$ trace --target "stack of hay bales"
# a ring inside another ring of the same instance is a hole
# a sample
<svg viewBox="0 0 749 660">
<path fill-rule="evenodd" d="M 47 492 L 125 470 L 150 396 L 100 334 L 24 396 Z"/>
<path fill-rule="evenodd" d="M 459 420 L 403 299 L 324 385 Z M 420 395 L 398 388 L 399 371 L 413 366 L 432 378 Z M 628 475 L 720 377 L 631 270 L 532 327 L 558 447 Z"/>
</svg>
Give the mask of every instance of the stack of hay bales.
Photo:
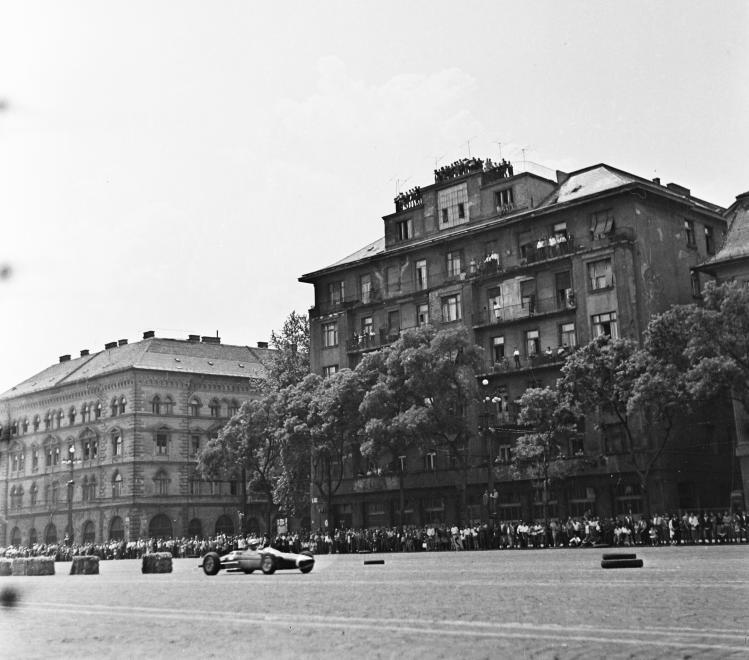
<svg viewBox="0 0 749 660">
<path fill-rule="evenodd" d="M 55 562 L 53 557 L 40 556 L 42 557 L 18 557 L 10 559 L 0 559 L 0 576 L 38 576 L 55 575 Z"/>
<path fill-rule="evenodd" d="M 172 555 L 168 552 L 160 552 L 158 553 L 152 553 L 143 555 L 142 560 L 142 573 L 172 573 Z"/>
<path fill-rule="evenodd" d="M 70 571 L 70 575 L 86 575 L 99 574 L 99 557 L 94 555 L 81 555 L 73 557 Z"/>
</svg>

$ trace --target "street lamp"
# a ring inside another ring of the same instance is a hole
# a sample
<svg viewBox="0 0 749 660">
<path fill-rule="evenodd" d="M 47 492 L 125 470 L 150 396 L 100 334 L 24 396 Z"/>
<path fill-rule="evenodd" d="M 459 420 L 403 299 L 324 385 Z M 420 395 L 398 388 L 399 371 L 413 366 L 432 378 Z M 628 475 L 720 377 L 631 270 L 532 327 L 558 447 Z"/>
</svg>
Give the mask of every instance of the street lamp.
<svg viewBox="0 0 749 660">
<path fill-rule="evenodd" d="M 68 458 L 65 462 L 70 466 L 70 477 L 67 483 L 68 495 L 68 512 L 67 533 L 68 545 L 72 545 L 74 536 L 73 527 L 73 504 L 74 486 L 75 482 L 73 478 L 74 464 L 79 459 L 75 459 L 75 445 L 70 443 L 68 450 Z"/>
</svg>

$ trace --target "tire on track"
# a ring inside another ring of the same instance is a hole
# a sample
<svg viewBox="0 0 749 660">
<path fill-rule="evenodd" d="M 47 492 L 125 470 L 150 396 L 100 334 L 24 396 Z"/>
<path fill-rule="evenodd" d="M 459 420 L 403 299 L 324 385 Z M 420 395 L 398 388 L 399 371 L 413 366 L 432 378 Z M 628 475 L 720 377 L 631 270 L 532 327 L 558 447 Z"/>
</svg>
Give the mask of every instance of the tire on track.
<svg viewBox="0 0 749 660">
<path fill-rule="evenodd" d="M 274 573 L 276 569 L 274 556 L 268 554 L 262 555 L 261 564 L 261 570 L 264 574 L 269 575 Z"/>
<path fill-rule="evenodd" d="M 636 559 L 637 557 L 635 553 L 605 553 L 601 556 L 603 560 L 609 560 L 630 559 Z"/>
<path fill-rule="evenodd" d="M 601 561 L 601 567 L 605 569 L 626 568 L 643 568 L 643 559 L 615 559 L 605 560 L 605 559 Z"/>
<path fill-rule="evenodd" d="M 203 562 L 202 566 L 205 574 L 211 576 L 215 576 L 220 571 L 221 565 L 220 556 L 214 552 L 209 552 L 203 558 Z"/>
</svg>

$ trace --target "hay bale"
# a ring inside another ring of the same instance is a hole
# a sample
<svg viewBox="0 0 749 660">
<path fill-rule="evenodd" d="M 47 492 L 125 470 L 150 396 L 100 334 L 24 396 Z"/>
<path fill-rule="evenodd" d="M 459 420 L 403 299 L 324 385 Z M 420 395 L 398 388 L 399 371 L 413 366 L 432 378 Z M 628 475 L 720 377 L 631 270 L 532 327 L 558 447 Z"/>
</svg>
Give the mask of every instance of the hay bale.
<svg viewBox="0 0 749 660">
<path fill-rule="evenodd" d="M 31 576 L 38 576 L 55 575 L 55 562 L 53 557 L 31 557 L 26 559 L 26 575 Z"/>
<path fill-rule="evenodd" d="M 5 558 L 0 559 L 0 576 L 10 576 L 12 573 L 12 560 Z"/>
<path fill-rule="evenodd" d="M 11 574 L 14 576 L 26 576 L 26 557 L 16 557 L 11 560 L 12 565 Z"/>
<path fill-rule="evenodd" d="M 99 556 L 90 555 L 73 556 L 70 572 L 70 575 L 88 575 L 99 574 Z"/>
<path fill-rule="evenodd" d="M 172 555 L 168 552 L 161 552 L 159 553 L 152 553 L 143 555 L 142 560 L 142 573 L 172 573 Z"/>
</svg>

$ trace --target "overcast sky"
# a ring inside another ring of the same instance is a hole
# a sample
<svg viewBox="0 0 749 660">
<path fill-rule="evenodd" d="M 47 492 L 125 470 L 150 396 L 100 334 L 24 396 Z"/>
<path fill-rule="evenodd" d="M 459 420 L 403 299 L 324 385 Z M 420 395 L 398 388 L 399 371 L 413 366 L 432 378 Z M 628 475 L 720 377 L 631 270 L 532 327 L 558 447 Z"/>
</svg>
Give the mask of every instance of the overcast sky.
<svg viewBox="0 0 749 660">
<path fill-rule="evenodd" d="M 382 235 L 382 216 L 392 211 L 396 189 L 431 183 L 433 166 L 467 156 L 498 157 L 531 161 L 568 171 L 604 162 L 645 177 L 680 183 L 702 198 L 726 206 L 749 187 L 749 2 L 446 2 L 272 2 L 4 0 L 0 14 L 0 178 L 0 263 L 11 264 L 12 276 L 0 283 L 0 393 L 57 361 L 60 355 L 101 350 L 108 340 L 140 340 L 145 329 L 173 338 L 219 333 L 225 343 L 250 344 L 267 340 L 292 309 L 305 313 L 313 302 L 313 287 L 296 282 L 299 275 L 327 266 Z"/>
</svg>

